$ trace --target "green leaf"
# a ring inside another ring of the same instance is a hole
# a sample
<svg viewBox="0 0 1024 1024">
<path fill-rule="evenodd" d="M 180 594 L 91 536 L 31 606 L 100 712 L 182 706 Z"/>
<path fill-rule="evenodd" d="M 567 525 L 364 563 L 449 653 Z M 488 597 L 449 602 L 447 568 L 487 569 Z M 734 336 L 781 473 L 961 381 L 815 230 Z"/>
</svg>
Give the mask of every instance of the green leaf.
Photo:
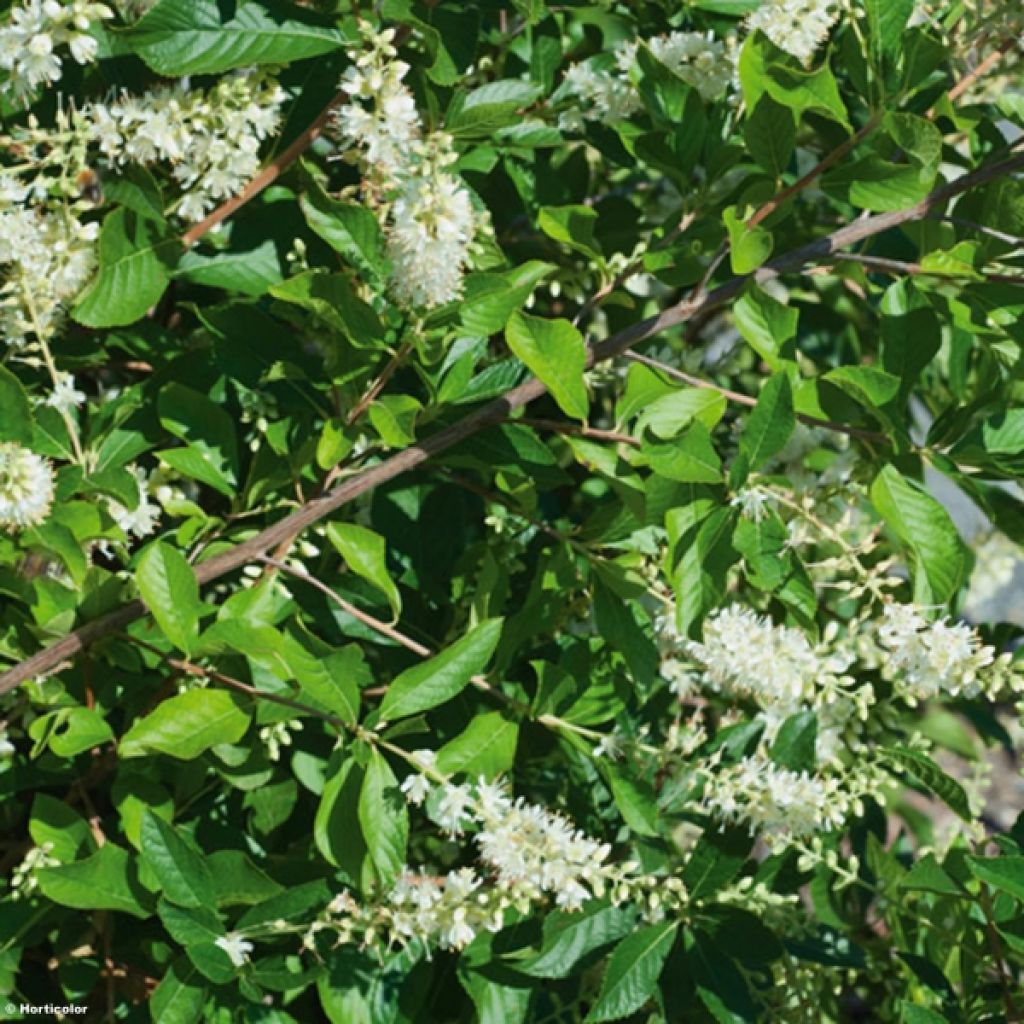
<svg viewBox="0 0 1024 1024">
<path fill-rule="evenodd" d="M 458 695 L 470 682 L 473 676 L 483 671 L 495 649 L 501 635 L 502 619 L 491 619 L 483 622 L 438 655 L 403 672 L 392 681 L 382 702 L 379 713 L 381 721 L 392 721 L 432 709 Z"/>
<path fill-rule="evenodd" d="M 72 310 L 72 317 L 83 326 L 98 328 L 128 325 L 140 319 L 162 296 L 181 250 L 179 240 L 168 235 L 166 228 L 154 221 L 142 218 L 130 210 L 120 207 L 110 213 L 103 222 L 98 245 L 99 272 L 97 278 Z"/>
<path fill-rule="evenodd" d="M 872 51 L 878 59 L 895 55 L 901 51 L 904 30 L 915 6 L 914 0 L 864 0 L 864 6 L 867 17 Z"/>
<path fill-rule="evenodd" d="M 364 769 L 349 756 L 327 777 L 314 820 L 313 836 L 316 846 L 328 863 L 341 868 L 355 884 L 362 880 L 362 869 L 368 850 L 362 831 L 354 826 L 358 819 L 359 800 L 365 776 Z"/>
<path fill-rule="evenodd" d="M 655 836 L 659 834 L 658 824 L 659 820 L 658 808 L 654 791 L 646 782 L 635 778 L 622 769 L 610 764 L 605 771 L 614 800 L 623 818 L 633 831 L 642 836 Z"/>
<path fill-rule="evenodd" d="M 549 237 L 564 244 L 603 265 L 604 261 L 599 242 L 595 239 L 595 230 L 597 222 L 597 213 L 592 207 L 581 205 L 571 205 L 558 207 L 542 207 L 538 215 L 538 227 Z"/>
<path fill-rule="evenodd" d="M 482 85 L 468 92 L 458 92 L 453 98 L 445 118 L 445 129 L 456 136 L 469 137 L 485 136 L 506 125 L 511 125 L 520 120 L 522 109 L 530 105 L 540 96 L 542 89 L 537 84 L 514 79 L 504 79 Z"/>
<path fill-rule="evenodd" d="M 166 899 L 185 908 L 211 907 L 214 903 L 212 878 L 202 856 L 178 834 L 174 827 L 147 809 L 142 815 L 140 843 L 144 863 L 152 870 Z"/>
<path fill-rule="evenodd" d="M 18 378 L 5 367 L 0 366 L 0 441 L 13 441 L 28 446 L 33 443 L 33 419 L 28 397 Z"/>
<path fill-rule="evenodd" d="M 346 40 L 338 30 L 326 27 L 297 8 L 284 3 L 276 4 L 273 11 L 258 3 L 226 4 L 213 0 L 161 0 L 121 37 L 130 50 L 140 56 L 152 70 L 163 76 L 174 77 L 203 74 L 215 74 L 235 68 L 259 65 L 280 65 L 328 53 L 341 48 Z"/>
<path fill-rule="evenodd" d="M 506 339 L 511 350 L 548 389 L 560 407 L 567 415 L 585 421 L 589 410 L 589 399 L 584 378 L 587 357 L 585 341 L 579 331 L 566 319 L 550 320 L 516 312 L 512 315 L 506 328 Z"/>
<path fill-rule="evenodd" d="M 878 474 L 870 490 L 870 498 L 876 509 L 898 538 L 915 557 L 919 579 L 915 580 L 922 605 L 946 603 L 958 591 L 966 572 L 968 555 L 964 544 L 947 511 L 935 498 L 907 479 L 893 465 L 887 465 Z"/>
<path fill-rule="evenodd" d="M 82 752 L 101 746 L 114 738 L 113 730 L 97 710 L 84 707 L 75 707 L 59 713 L 61 718 L 49 738 L 50 749 L 60 757 L 73 757 Z"/>
<path fill-rule="evenodd" d="M 780 369 L 783 360 L 791 357 L 792 342 L 796 335 L 800 312 L 795 308 L 784 305 L 759 287 L 751 285 L 732 306 L 737 328 L 749 344 L 774 371 Z"/>
<path fill-rule="evenodd" d="M 476 1012 L 474 1019 L 475 1024 L 527 1024 L 530 1004 L 534 991 L 530 986 L 524 984 L 524 979 L 509 977 L 515 984 L 506 984 L 504 979 L 498 981 L 479 972 L 463 967 L 459 972 L 459 980 L 471 998 Z"/>
<path fill-rule="evenodd" d="M 644 440 L 642 449 L 651 467 L 658 475 L 677 482 L 713 484 L 722 481 L 721 460 L 714 447 L 708 428 L 702 422 L 695 422 L 681 438 L 672 441 L 655 443 Z"/>
<path fill-rule="evenodd" d="M 807 110 L 821 114 L 845 126 L 849 125 L 848 116 L 835 79 L 827 64 L 811 70 L 803 67 L 798 61 L 773 45 L 759 30 L 747 36 L 741 51 L 738 70 L 745 101 L 750 109 L 756 109 L 761 97 L 767 93 L 773 100 L 793 111 L 794 116 L 801 117 Z"/>
<path fill-rule="evenodd" d="M 385 268 L 384 238 L 377 218 L 366 206 L 335 200 L 329 196 L 315 183 L 299 201 L 308 225 L 354 268 L 373 277 L 381 277 Z"/>
<path fill-rule="evenodd" d="M 876 411 L 894 399 L 900 390 L 900 379 L 883 370 L 868 366 L 843 366 L 824 374 L 823 378 L 852 397 L 871 411 Z"/>
<path fill-rule="evenodd" d="M 146 905 L 149 901 L 148 894 L 139 885 L 129 853 L 113 843 L 107 842 L 96 853 L 84 860 L 39 870 L 35 876 L 42 894 L 59 905 L 81 910 L 113 910 L 143 919 L 151 915 Z"/>
<path fill-rule="evenodd" d="M 373 750 L 367 767 L 358 800 L 358 818 L 370 856 L 377 869 L 384 885 L 392 881 L 406 865 L 409 828 L 409 821 L 407 805 L 391 767 L 379 751 Z"/>
<path fill-rule="evenodd" d="M 179 649 L 188 654 L 195 648 L 198 638 L 200 604 L 198 583 L 192 568 L 179 550 L 161 542 L 153 542 L 145 550 L 139 560 L 135 575 L 140 595 L 167 638 Z"/>
<path fill-rule="evenodd" d="M 383 537 L 368 528 L 352 523 L 331 523 L 328 527 L 328 538 L 353 572 L 373 585 L 385 595 L 396 618 L 400 613 L 402 605 L 400 594 L 388 570 L 386 562 L 386 543 Z"/>
<path fill-rule="evenodd" d="M 620 942 L 611 955 L 598 997 L 586 1018 L 587 1024 L 619 1020 L 639 1011 L 653 994 L 659 976 L 674 942 L 678 926 L 677 922 L 667 921 L 640 929 Z"/>
<path fill-rule="evenodd" d="M 695 900 L 709 896 L 733 879 L 747 861 L 753 846 L 753 838 L 744 826 L 724 829 L 706 829 L 693 849 L 683 871 L 683 878 L 690 898 Z"/>
<path fill-rule="evenodd" d="M 746 422 L 740 443 L 740 452 L 747 458 L 750 471 L 758 471 L 786 446 L 796 426 L 792 392 L 788 376 L 784 373 L 777 373 L 768 380 L 762 389 L 756 406 Z"/>
<path fill-rule="evenodd" d="M 317 703 L 349 724 L 358 722 L 360 707 L 360 686 L 370 680 L 370 673 L 360 648 L 355 643 L 322 657 L 311 652 L 290 635 L 285 637 L 282 652 L 303 693 L 313 698 Z"/>
<path fill-rule="evenodd" d="M 970 823 L 973 819 L 967 795 L 960 783 L 943 771 L 933 760 L 923 753 L 905 748 L 883 747 L 880 752 L 901 766 L 918 782 L 948 805 L 962 820 Z"/>
<path fill-rule="evenodd" d="M 51 855 L 62 863 L 73 862 L 80 853 L 94 850 L 95 844 L 88 823 L 65 803 L 44 793 L 37 793 L 33 799 L 28 828 L 30 836 L 38 847 L 48 843 Z"/>
<path fill-rule="evenodd" d="M 969 856 L 966 859 L 973 875 L 981 881 L 991 885 L 1002 892 L 1006 892 L 1018 900 L 1024 902 L 1024 856 L 977 857 Z"/>
<path fill-rule="evenodd" d="M 203 455 L 216 471 L 234 483 L 239 467 L 237 434 L 234 419 L 207 395 L 173 381 L 161 388 L 157 400 L 157 409 L 161 425 L 172 435 L 186 442 Z"/>
<path fill-rule="evenodd" d="M 186 956 L 181 956 L 170 965 L 156 989 L 152 993 L 149 1000 L 151 1018 L 155 1024 L 193 1024 L 200 1020 L 206 997 L 205 981 Z"/>
<path fill-rule="evenodd" d="M 481 777 L 491 779 L 510 770 L 514 762 L 519 729 L 518 723 L 499 712 L 490 712 L 476 715 L 461 733 L 438 750 L 436 766 L 439 771 L 445 774 L 464 773 L 474 779 Z"/>
<path fill-rule="evenodd" d="M 769 95 L 763 95 L 756 106 L 748 115 L 743 128 L 745 141 L 751 154 L 761 167 L 778 178 L 788 166 L 795 147 L 796 135 L 796 122 L 790 109 L 776 102 Z"/>
<path fill-rule="evenodd" d="M 770 231 L 760 226 L 749 227 L 736 206 L 723 209 L 722 218 L 729 236 L 731 265 L 734 273 L 741 275 L 751 273 L 763 265 L 771 256 L 774 246 L 774 240 Z"/>
<path fill-rule="evenodd" d="M 237 742 L 248 728 L 249 717 L 239 706 L 239 698 L 223 691 L 208 689 L 193 689 L 163 701 L 147 716 L 135 722 L 119 743 L 118 753 L 121 758 L 139 757 L 152 752 L 162 753 L 182 760 L 191 760 L 215 745 Z"/>
<path fill-rule="evenodd" d="M 642 437 L 648 431 L 659 439 L 675 438 L 696 421 L 710 431 L 720 422 L 728 404 L 723 395 L 711 389 L 693 387 L 673 390 L 643 404 L 635 429 L 637 435 Z"/>
<path fill-rule="evenodd" d="M 536 957 L 523 963 L 515 961 L 515 970 L 535 978 L 560 979 L 570 976 L 576 964 L 591 953 L 620 939 L 632 932 L 636 922 L 636 909 L 628 905 L 613 906 L 603 901 L 592 901 L 577 912 L 557 911 L 546 916 L 543 925 L 543 939 Z"/>
<path fill-rule="evenodd" d="M 805 710 L 787 717 L 780 727 L 770 751 L 771 760 L 780 767 L 798 772 L 812 772 L 817 764 L 816 749 L 818 726 L 817 717 L 813 711 Z"/>
</svg>

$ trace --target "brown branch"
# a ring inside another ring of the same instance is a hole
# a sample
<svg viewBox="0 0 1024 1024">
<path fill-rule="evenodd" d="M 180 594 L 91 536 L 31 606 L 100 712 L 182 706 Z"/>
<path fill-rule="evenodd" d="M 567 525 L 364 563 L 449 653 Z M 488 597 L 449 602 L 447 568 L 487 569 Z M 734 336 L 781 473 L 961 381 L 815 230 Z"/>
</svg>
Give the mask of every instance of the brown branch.
<svg viewBox="0 0 1024 1024">
<path fill-rule="evenodd" d="M 708 380 L 691 375 L 650 357 L 630 351 L 625 357 L 631 360 L 648 366 L 668 376 L 696 387 L 715 391 L 730 401 L 752 408 L 756 406 L 757 399 L 742 393 L 731 390 Z M 887 438 L 882 434 L 803 414 L 797 414 L 797 419 L 809 426 L 841 433 L 854 437 L 878 443 L 887 443 Z"/>
<path fill-rule="evenodd" d="M 192 246 L 202 237 L 229 217 L 274 182 L 323 132 L 335 107 L 347 98 L 347 94 L 339 92 L 324 109 L 312 124 L 306 129 L 280 154 L 251 180 L 239 193 L 216 208 L 203 220 L 188 230 L 181 238 L 182 244 L 187 248 Z"/>
<path fill-rule="evenodd" d="M 763 282 L 818 261 L 832 258 L 838 250 L 923 217 L 949 200 L 969 190 L 1024 168 L 1024 155 L 1016 154 L 1011 158 L 982 167 L 939 188 L 913 207 L 861 219 L 823 238 L 774 259 L 754 273 L 732 279 L 706 295 L 685 300 L 594 345 L 588 352 L 588 366 L 620 355 L 649 338 L 681 324 L 706 308 L 720 306 L 732 300 L 752 281 Z M 292 534 L 318 522 L 361 495 L 420 466 L 469 437 L 508 418 L 509 414 L 547 393 L 543 382 L 533 378 L 446 428 L 344 482 L 324 496 L 318 497 L 239 545 L 200 563 L 194 570 L 199 584 L 206 584 L 250 564 Z M 121 629 L 147 613 L 145 605 L 136 599 L 121 608 L 84 625 L 0 675 L 0 694 L 9 692 L 28 679 L 44 675 L 97 640 Z"/>
<path fill-rule="evenodd" d="M 862 265 L 870 270 L 897 275 L 922 276 L 953 280 L 972 279 L 979 277 L 990 283 L 1004 283 L 1024 285 L 1024 275 L 982 271 L 948 272 L 927 269 L 919 263 L 902 261 L 888 258 L 856 253 L 842 253 L 832 257 L 837 262 L 850 262 Z M 822 270 L 830 269 L 823 266 Z"/>
<path fill-rule="evenodd" d="M 1005 39 L 954 86 L 949 90 L 948 97 L 950 103 L 954 103 L 978 81 L 1000 62 L 1002 58 L 1017 46 L 1018 42 L 1016 37 Z M 932 116 L 937 112 L 934 105 L 927 115 Z"/>
</svg>

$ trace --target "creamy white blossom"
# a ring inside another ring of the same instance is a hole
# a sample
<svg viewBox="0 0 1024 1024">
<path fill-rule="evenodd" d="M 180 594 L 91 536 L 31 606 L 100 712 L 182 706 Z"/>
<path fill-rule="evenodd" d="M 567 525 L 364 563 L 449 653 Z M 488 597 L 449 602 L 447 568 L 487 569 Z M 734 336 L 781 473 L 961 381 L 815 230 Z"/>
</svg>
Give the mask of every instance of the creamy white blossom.
<svg viewBox="0 0 1024 1024">
<path fill-rule="evenodd" d="M 54 479 L 52 467 L 46 459 L 13 442 L 0 443 L 0 528 L 15 531 L 40 524 L 47 518 L 54 495 Z"/>
<path fill-rule="evenodd" d="M 341 88 L 351 100 L 336 112 L 331 125 L 340 142 L 359 159 L 369 186 L 368 197 L 374 202 L 386 234 L 388 255 L 392 265 L 391 291 L 398 302 L 408 307 L 431 308 L 455 300 L 461 293 L 463 277 L 483 221 L 473 205 L 468 189 L 449 168 L 456 158 L 452 137 L 440 132 L 425 134 L 411 91 L 402 83 L 409 66 L 396 58 L 393 29 L 379 33 L 363 25 L 364 48 L 351 53 L 353 64 L 342 79 Z"/>
<path fill-rule="evenodd" d="M 952 623 L 946 617 L 930 622 L 919 607 L 893 603 L 886 606 L 877 629 L 878 641 L 886 653 L 885 670 L 903 695 L 916 699 L 924 699 L 942 694 L 971 697 L 987 692 L 991 685 L 1001 681 L 1002 672 L 994 672 L 990 681 L 986 671 L 997 663 L 994 647 L 984 645 L 976 630 L 964 623 Z M 1002 657 L 1000 669 L 1007 663 Z"/>
<path fill-rule="evenodd" d="M 8 73 L 6 87 L 19 97 L 26 97 L 39 86 L 57 82 L 62 76 L 62 51 L 66 47 L 73 59 L 82 66 L 96 60 L 98 45 L 90 30 L 94 23 L 111 18 L 114 12 L 105 4 L 84 0 L 22 0 L 10 12 L 8 24 L 0 26 L 0 70 Z"/>
<path fill-rule="evenodd" d="M 82 405 L 86 399 L 85 393 L 75 387 L 74 377 L 68 373 L 59 372 L 52 391 L 46 400 L 45 404 L 54 408 L 63 413 L 69 413 Z"/>
<path fill-rule="evenodd" d="M 840 826 L 849 810 L 850 802 L 838 779 L 782 768 L 759 754 L 720 769 L 709 780 L 702 795 L 705 811 L 726 822 L 743 824 L 773 847 L 781 846 L 790 840 L 830 831 Z"/>
<path fill-rule="evenodd" d="M 247 962 L 254 947 L 252 943 L 236 932 L 231 932 L 226 935 L 219 937 L 214 941 L 214 945 L 223 950 L 235 967 L 241 967 Z"/>
<path fill-rule="evenodd" d="M 762 0 L 761 6 L 751 13 L 747 21 L 748 30 L 761 30 L 776 46 L 807 64 L 828 36 L 840 15 L 840 6 L 837 0 Z"/>
<path fill-rule="evenodd" d="M 90 103 L 76 117 L 76 124 L 88 143 L 96 147 L 105 161 L 113 166 L 166 164 L 183 192 L 176 211 L 186 220 L 201 220 L 214 205 L 238 193 L 260 168 L 260 144 L 277 130 L 280 122 L 280 108 L 287 95 L 267 74 L 254 72 L 228 75 L 207 91 L 190 89 L 183 83 L 159 87 L 139 97 L 125 93 L 109 103 Z"/>
<path fill-rule="evenodd" d="M 135 478 L 138 489 L 138 499 L 134 508 L 129 508 L 114 499 L 108 499 L 107 509 L 117 525 L 130 537 L 142 538 L 153 533 L 159 521 L 160 515 L 160 506 L 150 501 L 150 479 L 145 470 L 138 466 L 131 466 L 130 471 Z"/>
</svg>

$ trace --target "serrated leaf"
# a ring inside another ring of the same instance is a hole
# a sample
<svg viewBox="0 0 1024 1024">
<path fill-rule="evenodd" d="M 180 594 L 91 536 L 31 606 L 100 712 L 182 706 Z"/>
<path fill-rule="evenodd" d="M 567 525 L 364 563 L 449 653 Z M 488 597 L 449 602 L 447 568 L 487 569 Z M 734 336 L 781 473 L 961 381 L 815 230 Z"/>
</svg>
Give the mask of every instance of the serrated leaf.
<svg viewBox="0 0 1024 1024">
<path fill-rule="evenodd" d="M 602 901 L 594 901 L 577 912 L 558 911 L 547 916 L 544 921 L 542 945 L 535 958 L 524 963 L 515 962 L 516 970 L 533 978 L 560 979 L 570 975 L 577 963 L 589 954 L 622 938 L 632 932 L 636 922 L 636 909 L 627 905 L 614 906 Z"/>
<path fill-rule="evenodd" d="M 72 310 L 72 317 L 79 323 L 93 328 L 129 325 L 141 318 L 162 296 L 181 250 L 180 244 L 160 223 L 140 217 L 132 211 L 121 207 L 111 212 L 103 222 L 98 245 L 99 270 L 96 279 Z"/>
<path fill-rule="evenodd" d="M 35 874 L 41 893 L 58 905 L 84 910 L 113 910 L 139 918 L 149 917 L 150 913 L 145 904 L 150 897 L 138 883 L 129 853 L 113 843 L 107 842 L 95 853 L 84 860 L 39 870 Z"/>
<path fill-rule="evenodd" d="M 369 854 L 384 884 L 392 881 L 405 866 L 409 832 L 409 821 L 407 805 L 390 765 L 378 751 L 374 750 L 367 765 L 358 801 L 358 816 Z"/>
<path fill-rule="evenodd" d="M 214 903 L 214 894 L 211 875 L 202 857 L 177 832 L 173 826 L 148 809 L 141 816 L 140 845 L 144 861 L 154 874 L 166 899 L 186 908 L 211 907 Z"/>
<path fill-rule="evenodd" d="M 610 958 L 597 999 L 586 1018 L 587 1024 L 619 1020 L 641 1009 L 653 993 L 659 976 L 674 942 L 678 926 L 677 922 L 668 921 L 643 928 L 624 939 L 617 945 Z"/>
<path fill-rule="evenodd" d="M 757 404 L 746 422 L 740 443 L 740 451 L 747 458 L 750 471 L 758 471 L 787 444 L 796 426 L 792 392 L 788 376 L 784 373 L 777 373 L 766 382 L 758 398 Z"/>
<path fill-rule="evenodd" d="M 813 711 L 805 710 L 787 717 L 780 727 L 770 751 L 771 760 L 780 767 L 798 772 L 812 772 L 817 764 L 816 749 L 818 726 L 817 717 Z"/>
<path fill-rule="evenodd" d="M 275 12 L 257 3 L 224 4 L 214 0 L 161 0 L 121 37 L 127 47 L 142 58 L 151 69 L 162 75 L 172 77 L 201 74 L 216 74 L 235 68 L 259 65 L 280 65 L 334 51 L 342 47 L 346 40 L 340 31 L 318 23 L 299 8 L 283 3 L 275 5 Z"/>
<path fill-rule="evenodd" d="M 561 409 L 569 416 L 586 421 L 589 409 L 589 399 L 584 377 L 586 362 L 586 345 L 580 332 L 566 319 L 550 320 L 515 312 L 509 320 L 506 329 L 506 339 L 511 350 L 548 389 Z"/>
<path fill-rule="evenodd" d="M 205 981 L 186 956 L 181 956 L 170 965 L 156 989 L 152 993 L 149 1000 L 150 1014 L 154 1024 L 193 1024 L 200 1020 L 206 998 Z"/>
<path fill-rule="evenodd" d="M 745 827 L 735 827 L 719 830 L 707 829 L 695 845 L 683 870 L 683 879 L 691 899 L 703 898 L 712 894 L 735 877 L 747 861 L 753 846 L 753 838 Z"/>
<path fill-rule="evenodd" d="M 894 466 L 888 464 L 878 474 L 870 490 L 870 497 L 873 505 L 902 543 L 914 554 L 918 569 L 918 594 L 923 597 L 922 604 L 941 604 L 949 600 L 959 588 L 966 572 L 967 554 L 963 541 L 945 508 L 932 496 L 900 474 Z"/>
<path fill-rule="evenodd" d="M 135 576 L 140 595 L 167 638 L 179 649 L 189 654 L 197 645 L 200 604 L 198 583 L 192 568 L 179 550 L 161 542 L 154 542 L 148 546 L 140 557 Z"/>
<path fill-rule="evenodd" d="M 300 201 L 301 208 L 310 227 L 354 268 L 377 278 L 383 273 L 385 262 L 383 234 L 376 216 L 367 207 L 330 198 L 318 185 L 313 185 Z"/>
<path fill-rule="evenodd" d="M 483 622 L 438 655 L 401 673 L 389 686 L 380 708 L 380 720 L 391 721 L 429 710 L 453 698 L 469 684 L 473 676 L 483 671 L 496 647 L 502 631 L 502 619 L 491 619 Z"/>
<path fill-rule="evenodd" d="M 962 820 L 970 823 L 973 819 L 967 794 L 961 785 L 938 766 L 933 760 L 923 753 L 905 748 L 885 747 L 880 751 L 902 767 L 918 782 L 949 806 Z"/>
<path fill-rule="evenodd" d="M 476 715 L 461 733 L 438 750 L 436 766 L 439 771 L 446 774 L 464 773 L 474 779 L 481 777 L 491 779 L 509 770 L 514 762 L 519 729 L 518 723 L 498 711 Z"/>
<path fill-rule="evenodd" d="M 756 286 L 750 286 L 732 306 L 737 328 L 750 345 L 773 370 L 778 370 L 784 359 L 788 357 L 792 341 L 796 334 L 799 317 L 799 311 L 782 303 Z"/>
<path fill-rule="evenodd" d="M 28 397 L 18 378 L 5 367 L 0 366 L 0 441 L 13 441 L 28 446 L 32 445 L 33 435 L 33 419 Z"/>
<path fill-rule="evenodd" d="M 978 857 L 970 856 L 966 858 L 972 873 L 975 877 L 1001 891 L 1009 894 L 1018 900 L 1024 902 L 1024 856 Z"/>
<path fill-rule="evenodd" d="M 387 568 L 387 552 L 384 538 L 372 530 L 354 523 L 331 523 L 328 527 L 328 538 L 353 572 L 370 583 L 385 595 L 395 616 L 399 615 L 402 607 L 401 596 Z"/>
<path fill-rule="evenodd" d="M 239 699 L 232 694 L 213 689 L 194 689 L 163 701 L 145 717 L 135 722 L 118 744 L 118 754 L 123 759 L 157 752 L 183 760 L 194 759 L 214 745 L 237 742 L 248 728 L 249 716 L 241 709 Z"/>
</svg>

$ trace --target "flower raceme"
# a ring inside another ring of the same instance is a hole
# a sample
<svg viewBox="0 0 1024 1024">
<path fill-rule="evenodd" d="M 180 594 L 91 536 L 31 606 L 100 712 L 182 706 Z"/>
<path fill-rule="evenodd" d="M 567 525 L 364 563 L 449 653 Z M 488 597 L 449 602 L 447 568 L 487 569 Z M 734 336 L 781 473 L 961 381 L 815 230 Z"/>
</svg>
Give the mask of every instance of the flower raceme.
<svg viewBox="0 0 1024 1024">
<path fill-rule="evenodd" d="M 336 111 L 332 123 L 337 139 L 356 154 L 363 170 L 365 196 L 376 208 L 385 233 L 392 270 L 390 284 L 393 297 L 404 306 L 427 309 L 453 301 L 461 294 L 463 275 L 470 262 L 475 238 L 484 225 L 483 216 L 475 209 L 468 189 L 449 168 L 457 157 L 451 137 L 441 132 L 425 133 L 410 90 L 403 81 L 410 67 L 397 59 L 393 29 L 379 33 L 363 25 L 364 48 L 350 53 L 353 63 L 341 81 L 341 89 L 350 100 Z"/>
<path fill-rule="evenodd" d="M 48 516 L 54 493 L 54 476 L 50 463 L 44 458 L 13 442 L 0 443 L 0 527 L 12 532 L 41 524 Z"/>
<path fill-rule="evenodd" d="M 62 77 L 62 51 L 65 46 L 73 59 L 82 66 L 95 60 L 98 47 L 97 41 L 89 32 L 93 23 L 114 17 L 113 12 L 106 4 L 82 0 L 59 2 L 55 0 L 26 0 L 12 9 L 8 24 L 0 29 L 0 69 L 9 72 L 8 86 L 17 97 L 27 99 L 40 85 L 53 85 Z"/>
</svg>

